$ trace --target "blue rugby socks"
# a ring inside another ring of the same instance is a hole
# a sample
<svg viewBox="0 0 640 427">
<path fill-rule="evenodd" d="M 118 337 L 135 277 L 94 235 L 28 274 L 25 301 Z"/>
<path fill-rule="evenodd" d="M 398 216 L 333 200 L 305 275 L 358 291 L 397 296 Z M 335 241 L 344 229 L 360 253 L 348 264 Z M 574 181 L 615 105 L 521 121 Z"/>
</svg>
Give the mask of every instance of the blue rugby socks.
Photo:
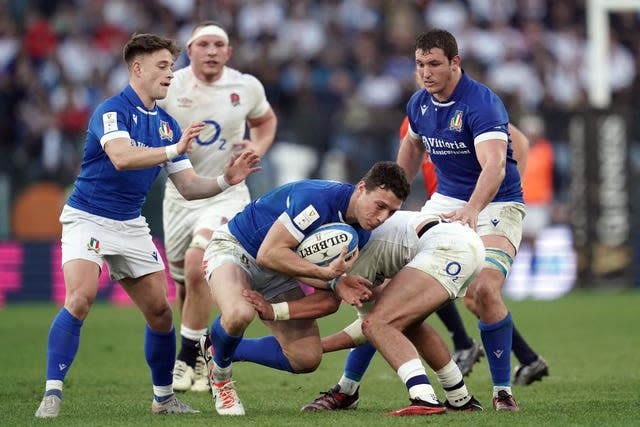
<svg viewBox="0 0 640 427">
<path fill-rule="evenodd" d="M 489 324 L 478 321 L 481 336 L 491 373 L 494 386 L 510 386 L 510 361 L 512 340 L 513 326 L 511 314 L 509 311 L 505 318 L 495 323 Z"/>
</svg>

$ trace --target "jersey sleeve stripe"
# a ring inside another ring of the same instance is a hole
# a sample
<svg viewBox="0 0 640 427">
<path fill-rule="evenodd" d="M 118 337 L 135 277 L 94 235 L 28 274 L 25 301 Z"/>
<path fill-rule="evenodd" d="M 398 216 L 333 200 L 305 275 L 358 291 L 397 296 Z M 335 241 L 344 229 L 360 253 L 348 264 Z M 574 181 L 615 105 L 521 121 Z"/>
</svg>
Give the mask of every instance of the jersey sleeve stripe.
<svg viewBox="0 0 640 427">
<path fill-rule="evenodd" d="M 304 234 L 297 229 L 294 224 L 292 220 L 286 212 L 284 212 L 277 218 L 294 237 L 299 243 L 305 238 Z"/>
<path fill-rule="evenodd" d="M 179 172 L 186 169 L 192 168 L 192 166 L 191 162 L 187 159 L 182 159 L 174 162 L 173 161 L 169 161 L 165 163 L 166 170 L 169 175 L 175 173 Z"/>
<path fill-rule="evenodd" d="M 105 144 L 110 141 L 115 139 L 124 138 L 130 139 L 130 135 L 128 131 L 116 131 L 105 134 L 101 137 L 100 142 L 100 143 L 103 148 Z"/>
<path fill-rule="evenodd" d="M 506 133 L 497 131 L 498 132 L 489 132 L 483 133 L 477 136 L 474 140 L 474 145 L 476 145 L 481 142 L 488 140 L 502 140 L 506 142 L 508 141 L 507 135 Z"/>
</svg>

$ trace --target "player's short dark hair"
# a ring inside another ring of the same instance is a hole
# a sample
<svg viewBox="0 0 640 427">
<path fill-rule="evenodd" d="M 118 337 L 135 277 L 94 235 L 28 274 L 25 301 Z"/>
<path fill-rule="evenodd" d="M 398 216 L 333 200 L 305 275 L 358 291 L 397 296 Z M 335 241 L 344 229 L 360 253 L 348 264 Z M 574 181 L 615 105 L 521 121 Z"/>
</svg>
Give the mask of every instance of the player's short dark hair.
<svg viewBox="0 0 640 427">
<path fill-rule="evenodd" d="M 435 28 L 437 29 L 432 29 L 419 35 L 416 39 L 414 47 L 415 51 L 420 50 L 424 52 L 428 52 L 434 48 L 438 48 L 442 49 L 446 57 L 451 61 L 458 53 L 458 46 L 455 37 L 449 32 L 445 30 Z"/>
<path fill-rule="evenodd" d="M 159 50 L 165 49 L 169 51 L 175 60 L 180 52 L 180 48 L 175 40 L 163 37 L 153 34 L 134 34 L 125 45 L 123 49 L 123 58 L 126 63 L 130 67 L 135 57 L 139 55 L 146 55 L 151 54 Z"/>
<path fill-rule="evenodd" d="M 390 161 L 381 161 L 374 164 L 372 168 L 367 172 L 361 180 L 365 185 L 366 191 L 372 191 L 378 188 L 386 189 L 390 190 L 402 201 L 406 200 L 410 191 L 410 185 L 404 171 L 397 163 Z"/>
</svg>

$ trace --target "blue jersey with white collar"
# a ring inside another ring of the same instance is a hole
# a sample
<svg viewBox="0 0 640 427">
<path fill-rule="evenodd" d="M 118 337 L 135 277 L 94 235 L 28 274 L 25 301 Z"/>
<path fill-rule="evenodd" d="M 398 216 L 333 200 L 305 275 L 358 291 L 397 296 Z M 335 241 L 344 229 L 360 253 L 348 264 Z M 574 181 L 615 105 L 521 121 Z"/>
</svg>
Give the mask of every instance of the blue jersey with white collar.
<svg viewBox="0 0 640 427">
<path fill-rule="evenodd" d="M 345 222 L 346 214 L 350 199 L 355 189 L 355 185 L 323 180 L 302 180 L 280 186 L 262 196 L 251 203 L 229 221 L 228 226 L 230 231 L 254 258 L 267 233 L 275 221 L 280 220 L 291 234 L 300 242 L 320 226 L 332 222 Z M 370 232 L 362 228 L 357 224 L 351 224 L 357 232 L 359 239 L 359 248 L 363 247 L 369 239 Z"/>
<path fill-rule="evenodd" d="M 463 72 L 461 78 L 448 101 L 441 103 L 424 89 L 417 91 L 411 98 L 407 106 L 407 113 L 412 136 L 421 138 L 435 166 L 438 183 L 437 192 L 446 196 L 466 201 L 470 199 L 482 169 L 476 155 L 475 145 L 491 139 L 503 139 L 507 145 L 506 174 L 493 202 L 523 202 L 520 178 L 516 162 L 513 158 L 511 143 L 508 137 L 508 115 L 500 98 L 487 87 L 471 79 Z"/>
<path fill-rule="evenodd" d="M 120 94 L 105 100 L 97 107 L 90 118 L 80 171 L 67 204 L 77 209 L 99 216 L 122 221 L 139 217 L 144 202 L 153 182 L 161 170 L 162 165 L 142 169 L 117 171 L 104 150 L 105 143 L 118 138 L 130 138 L 132 145 L 147 147 L 161 147 L 179 142 L 181 131 L 176 121 L 158 106 L 151 110 L 146 109 L 140 99 L 131 86 L 127 86 Z M 182 155 L 167 163 L 169 174 L 192 166 L 186 155 Z"/>
</svg>

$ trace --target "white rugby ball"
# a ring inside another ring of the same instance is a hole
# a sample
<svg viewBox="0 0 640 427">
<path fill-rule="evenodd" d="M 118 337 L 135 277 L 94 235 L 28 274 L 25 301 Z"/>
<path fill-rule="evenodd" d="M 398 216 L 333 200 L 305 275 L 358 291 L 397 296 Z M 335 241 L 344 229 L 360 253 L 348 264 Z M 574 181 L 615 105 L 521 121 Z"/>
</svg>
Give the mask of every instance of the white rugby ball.
<svg viewBox="0 0 640 427">
<path fill-rule="evenodd" d="M 296 251 L 298 255 L 308 261 L 320 266 L 328 264 L 338 256 L 344 246 L 348 246 L 348 252 L 347 259 L 355 252 L 358 247 L 358 235 L 355 229 L 351 226 L 344 223 L 337 222 L 325 224 L 319 227 L 309 235 L 297 246 Z"/>
</svg>

